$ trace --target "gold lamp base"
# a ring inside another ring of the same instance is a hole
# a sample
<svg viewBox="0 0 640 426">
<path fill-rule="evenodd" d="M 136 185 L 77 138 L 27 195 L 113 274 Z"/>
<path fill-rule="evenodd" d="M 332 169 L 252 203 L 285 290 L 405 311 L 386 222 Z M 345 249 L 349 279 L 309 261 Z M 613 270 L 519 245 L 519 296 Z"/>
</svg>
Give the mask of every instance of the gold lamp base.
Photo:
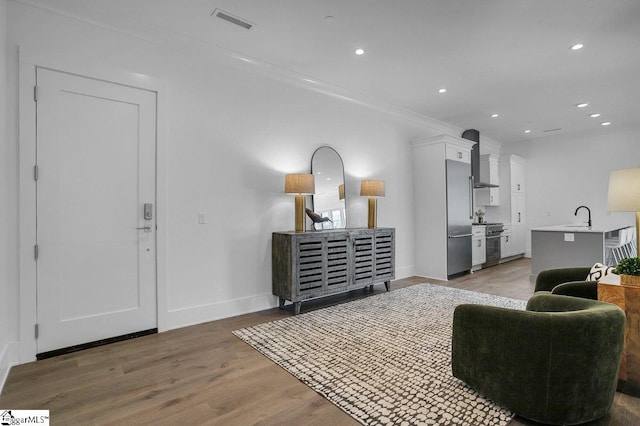
<svg viewBox="0 0 640 426">
<path fill-rule="evenodd" d="M 370 197 L 368 201 L 368 228 L 376 228 L 377 224 L 377 199 L 374 197 Z"/>
<path fill-rule="evenodd" d="M 305 232 L 306 228 L 305 203 L 305 195 L 295 195 L 295 232 Z"/>
</svg>

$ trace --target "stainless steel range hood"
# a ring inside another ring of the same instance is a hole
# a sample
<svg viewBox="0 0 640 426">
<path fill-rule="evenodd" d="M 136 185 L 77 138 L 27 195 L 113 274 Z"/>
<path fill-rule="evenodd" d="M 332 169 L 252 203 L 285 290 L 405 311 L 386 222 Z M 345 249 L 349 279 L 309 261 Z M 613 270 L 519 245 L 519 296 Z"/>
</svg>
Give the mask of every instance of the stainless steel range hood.
<svg viewBox="0 0 640 426">
<path fill-rule="evenodd" d="M 480 181 L 480 135 L 478 130 L 474 129 L 467 129 L 462 133 L 461 137 L 475 142 L 472 148 L 471 155 L 471 171 L 474 181 L 474 188 L 494 188 L 498 187 L 498 185 L 486 183 Z"/>
</svg>

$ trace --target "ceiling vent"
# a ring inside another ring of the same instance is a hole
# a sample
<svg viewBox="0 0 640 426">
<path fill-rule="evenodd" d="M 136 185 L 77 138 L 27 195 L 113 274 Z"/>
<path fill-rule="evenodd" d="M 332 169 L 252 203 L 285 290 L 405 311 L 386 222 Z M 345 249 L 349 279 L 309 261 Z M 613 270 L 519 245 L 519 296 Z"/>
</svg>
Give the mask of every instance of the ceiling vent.
<svg viewBox="0 0 640 426">
<path fill-rule="evenodd" d="M 238 17 L 232 15 L 226 12 L 219 9 L 215 9 L 211 15 L 219 18 L 248 30 L 249 30 L 255 25 L 247 21 Z"/>
</svg>

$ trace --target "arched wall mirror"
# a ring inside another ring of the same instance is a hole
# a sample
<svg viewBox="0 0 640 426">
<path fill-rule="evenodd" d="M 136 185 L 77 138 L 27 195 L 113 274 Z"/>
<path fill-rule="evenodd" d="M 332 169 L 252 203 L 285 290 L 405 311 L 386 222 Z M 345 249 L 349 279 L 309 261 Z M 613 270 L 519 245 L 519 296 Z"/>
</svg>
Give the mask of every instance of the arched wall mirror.
<svg viewBox="0 0 640 426">
<path fill-rule="evenodd" d="M 311 172 L 315 178 L 315 193 L 312 197 L 312 208 L 315 213 L 323 217 L 329 218 L 331 220 L 314 224 L 316 229 L 333 229 L 346 228 L 347 224 L 346 209 L 346 197 L 343 162 L 337 151 L 332 148 L 324 146 L 317 149 L 312 156 L 311 165 Z"/>
</svg>

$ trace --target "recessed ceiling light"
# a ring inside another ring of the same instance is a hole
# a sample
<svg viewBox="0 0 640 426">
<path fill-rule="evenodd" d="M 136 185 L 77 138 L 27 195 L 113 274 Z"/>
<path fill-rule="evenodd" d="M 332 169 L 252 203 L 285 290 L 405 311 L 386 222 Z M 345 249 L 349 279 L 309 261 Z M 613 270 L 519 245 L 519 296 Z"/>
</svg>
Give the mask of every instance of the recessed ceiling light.
<svg viewBox="0 0 640 426">
<path fill-rule="evenodd" d="M 447 89 L 446 88 L 442 88 L 438 90 L 438 93 L 443 94 L 447 92 Z"/>
<path fill-rule="evenodd" d="M 499 114 L 495 113 L 490 116 L 493 118 L 495 118 L 499 117 Z"/>
<path fill-rule="evenodd" d="M 589 117 L 594 118 L 600 117 L 602 115 L 599 113 L 593 113 L 589 115 Z"/>
<path fill-rule="evenodd" d="M 579 43 L 578 43 L 571 46 L 570 49 L 575 51 L 578 50 L 582 49 L 584 46 L 583 44 Z"/>
<path fill-rule="evenodd" d="M 531 133 L 531 130 L 529 129 L 525 130 L 524 131 L 525 134 Z"/>
<path fill-rule="evenodd" d="M 583 108 L 589 105 L 588 101 L 583 103 L 579 103 L 575 105 L 575 106 L 579 108 Z"/>
<path fill-rule="evenodd" d="M 355 50 L 355 54 L 361 56 L 359 55 L 363 55 L 365 53 L 364 49 L 360 48 L 359 48 Z"/>
<path fill-rule="evenodd" d="M 602 126 L 608 126 L 612 123 L 610 122 L 604 122 L 600 123 Z"/>
</svg>

